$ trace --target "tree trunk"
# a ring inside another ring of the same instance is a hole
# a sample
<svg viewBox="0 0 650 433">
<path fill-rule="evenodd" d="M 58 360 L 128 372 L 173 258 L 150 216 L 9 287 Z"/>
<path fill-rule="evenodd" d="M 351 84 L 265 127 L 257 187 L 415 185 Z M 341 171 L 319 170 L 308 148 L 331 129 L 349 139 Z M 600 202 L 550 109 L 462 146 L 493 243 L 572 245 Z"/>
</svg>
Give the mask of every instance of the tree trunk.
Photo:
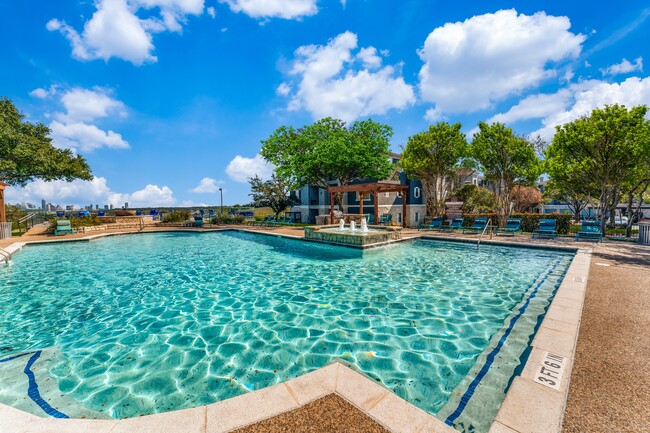
<svg viewBox="0 0 650 433">
<path fill-rule="evenodd" d="M 642 186 L 642 187 L 639 191 L 639 197 L 635 211 L 632 210 L 633 204 L 633 195 L 635 191 L 633 190 L 628 193 L 627 213 L 628 217 L 628 221 L 626 227 L 626 237 L 630 238 L 632 234 L 633 217 L 639 214 L 643 201 L 643 197 L 646 192 L 650 186 L 650 179 L 642 181 L 635 190 Z"/>
</svg>

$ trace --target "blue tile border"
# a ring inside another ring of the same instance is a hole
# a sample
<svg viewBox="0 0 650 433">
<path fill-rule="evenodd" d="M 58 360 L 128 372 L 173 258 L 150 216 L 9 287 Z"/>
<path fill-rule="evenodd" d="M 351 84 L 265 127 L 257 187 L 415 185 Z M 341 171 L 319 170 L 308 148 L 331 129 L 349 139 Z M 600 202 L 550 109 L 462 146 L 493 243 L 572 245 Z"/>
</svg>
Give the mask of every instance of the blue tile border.
<svg viewBox="0 0 650 433">
<path fill-rule="evenodd" d="M 27 394 L 30 398 L 35 403 L 48 415 L 55 418 L 69 418 L 69 416 L 52 407 L 49 403 L 44 400 L 40 394 L 36 381 L 35 376 L 31 369 L 33 365 L 38 359 L 42 353 L 41 349 L 34 352 L 26 352 L 6 358 L 0 359 L 0 363 L 1 363 L 13 360 L 29 355 L 31 355 L 23 370 L 28 379 L 28 389 Z"/>
<path fill-rule="evenodd" d="M 457 407 L 453 413 L 448 416 L 444 422 L 448 425 L 453 427 L 453 423 L 462 413 L 481 381 L 488 372 L 496 357 L 505 343 L 507 338 L 510 334 L 516 323 L 523 315 L 527 309 L 531 300 L 548 277 L 557 267 L 562 260 L 558 258 L 552 266 L 548 268 L 544 275 L 531 292 L 524 303 L 519 309 L 519 312 L 513 317 L 512 317 L 508 326 L 496 345 L 488 355 L 486 361 L 479 372 L 470 384 L 461 398 Z"/>
</svg>

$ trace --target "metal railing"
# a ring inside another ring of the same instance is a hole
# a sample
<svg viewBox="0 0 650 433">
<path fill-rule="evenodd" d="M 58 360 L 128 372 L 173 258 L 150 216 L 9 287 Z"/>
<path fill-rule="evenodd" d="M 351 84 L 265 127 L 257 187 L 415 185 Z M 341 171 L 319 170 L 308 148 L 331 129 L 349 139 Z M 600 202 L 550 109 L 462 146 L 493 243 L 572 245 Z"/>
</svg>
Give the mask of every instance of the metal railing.
<svg viewBox="0 0 650 433">
<path fill-rule="evenodd" d="M 488 228 L 490 228 L 490 240 L 492 236 L 492 232 L 491 228 L 492 228 L 491 218 L 488 218 L 488 219 L 484 228 L 477 242 L 477 250 L 484 235 Z"/>
</svg>

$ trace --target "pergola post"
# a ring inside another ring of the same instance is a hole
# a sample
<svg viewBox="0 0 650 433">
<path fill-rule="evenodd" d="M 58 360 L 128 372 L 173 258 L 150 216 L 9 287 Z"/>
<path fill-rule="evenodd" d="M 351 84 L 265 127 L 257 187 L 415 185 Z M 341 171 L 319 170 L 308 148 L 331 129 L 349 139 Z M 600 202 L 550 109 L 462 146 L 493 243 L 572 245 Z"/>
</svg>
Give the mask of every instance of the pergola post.
<svg viewBox="0 0 650 433">
<path fill-rule="evenodd" d="M 5 204 L 4 199 L 4 194 L 7 184 L 1 181 L 0 182 L 0 222 L 4 223 L 6 220 Z"/>
<path fill-rule="evenodd" d="M 331 192 L 330 193 L 330 224 L 334 224 L 334 197 L 335 193 Z"/>
<path fill-rule="evenodd" d="M 405 189 L 402 193 L 402 222 L 402 227 L 405 228 L 408 226 L 406 224 L 407 220 L 407 205 L 408 193 L 408 189 Z"/>
<path fill-rule="evenodd" d="M 363 215 L 363 201 L 365 193 L 363 192 L 359 192 L 359 214 Z"/>
<path fill-rule="evenodd" d="M 379 222 L 379 214 L 378 216 L 379 208 L 378 201 L 379 195 L 377 191 L 373 192 L 374 200 L 374 224 L 378 224 Z"/>
</svg>

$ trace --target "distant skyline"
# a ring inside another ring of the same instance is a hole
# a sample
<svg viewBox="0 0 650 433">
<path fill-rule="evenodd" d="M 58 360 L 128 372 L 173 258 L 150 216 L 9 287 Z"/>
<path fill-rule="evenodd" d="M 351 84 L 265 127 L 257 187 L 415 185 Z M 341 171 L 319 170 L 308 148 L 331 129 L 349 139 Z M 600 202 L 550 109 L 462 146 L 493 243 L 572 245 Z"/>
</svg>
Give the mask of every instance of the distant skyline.
<svg viewBox="0 0 650 433">
<path fill-rule="evenodd" d="M 328 115 L 350 122 L 368 118 L 393 126 L 392 150 L 398 153 L 409 137 L 438 121 L 461 122 L 469 140 L 479 120 L 505 122 L 519 134 L 540 134 L 550 141 L 556 125 L 575 119 L 604 104 L 650 105 L 650 81 L 645 64 L 650 61 L 650 5 L 644 1 L 592 1 L 552 2 L 474 1 L 459 3 L 418 0 L 393 1 L 351 0 L 89 0 L 7 2 L 0 3 L 0 21 L 5 42 L 0 48 L 0 96 L 9 97 L 31 122 L 42 122 L 50 126 L 55 146 L 73 149 L 86 157 L 96 178 L 91 182 L 35 182 L 24 188 L 8 188 L 5 201 L 86 205 L 90 203 L 139 206 L 218 206 L 221 187 L 225 205 L 249 203 L 248 176 L 268 177 L 272 170 L 259 156 L 260 142 L 281 125 L 303 126 Z"/>
</svg>

